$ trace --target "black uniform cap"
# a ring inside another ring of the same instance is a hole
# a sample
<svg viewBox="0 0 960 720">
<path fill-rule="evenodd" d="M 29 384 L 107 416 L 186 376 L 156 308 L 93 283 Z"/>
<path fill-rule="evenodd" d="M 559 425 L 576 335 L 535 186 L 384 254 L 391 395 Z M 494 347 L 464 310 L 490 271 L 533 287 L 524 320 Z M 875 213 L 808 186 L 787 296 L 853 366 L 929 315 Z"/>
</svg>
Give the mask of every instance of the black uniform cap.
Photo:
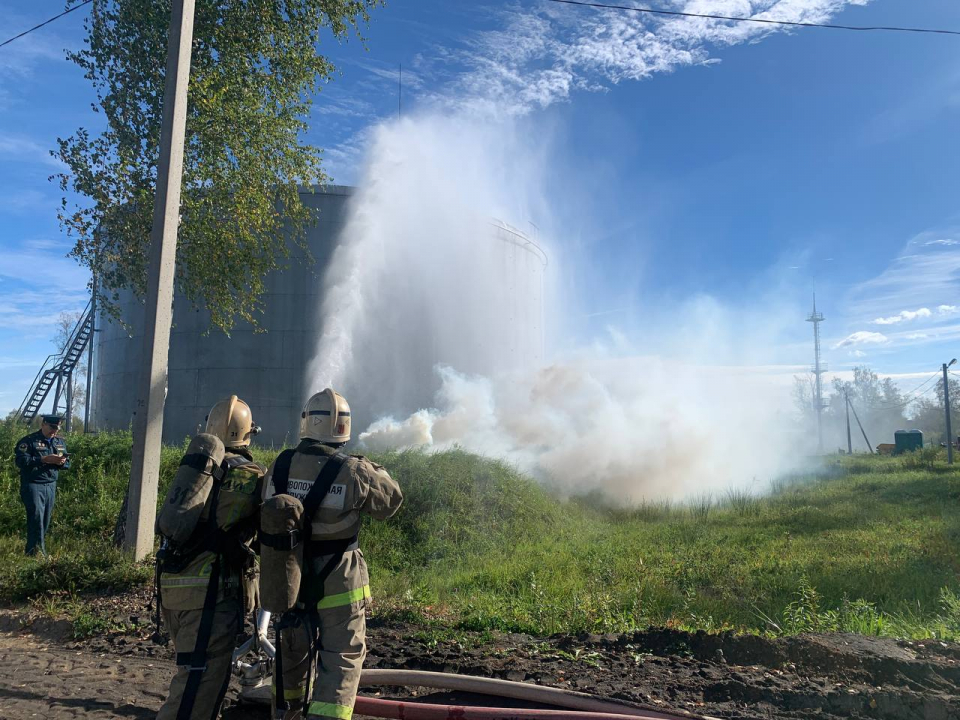
<svg viewBox="0 0 960 720">
<path fill-rule="evenodd" d="M 53 425 L 59 426 L 62 422 L 63 419 L 62 416 L 54 415 L 43 415 L 42 418 L 43 422 L 48 424 Z"/>
</svg>

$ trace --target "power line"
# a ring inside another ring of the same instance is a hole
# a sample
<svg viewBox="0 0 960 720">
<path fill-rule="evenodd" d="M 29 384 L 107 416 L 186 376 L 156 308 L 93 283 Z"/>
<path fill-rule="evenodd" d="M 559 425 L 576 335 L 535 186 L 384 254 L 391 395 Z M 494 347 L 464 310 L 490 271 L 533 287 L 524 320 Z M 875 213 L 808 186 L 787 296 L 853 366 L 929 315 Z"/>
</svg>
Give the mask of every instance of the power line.
<svg viewBox="0 0 960 720">
<path fill-rule="evenodd" d="M 939 377 L 940 373 L 935 373 L 930 377 L 928 378 L 913 390 L 905 394 L 905 397 L 912 395 L 918 391 L 933 380 Z M 924 391 L 921 395 L 925 394 L 931 390 L 934 386 L 930 386 L 932 387 Z"/>
<path fill-rule="evenodd" d="M 927 395 L 936 388 L 936 385 L 931 385 L 930 387 L 923 391 L 909 397 L 900 403 L 868 405 L 867 407 L 872 410 L 889 410 L 905 408 L 912 403 L 922 398 Z"/>
<path fill-rule="evenodd" d="M 925 381 L 919 386 L 903 397 L 912 396 L 903 403 L 887 405 L 875 405 L 867 406 L 871 409 L 894 409 L 904 407 L 937 389 L 937 384 L 932 385 L 922 392 L 917 393 L 920 388 L 929 383 L 935 379 L 939 380 L 942 375 L 942 371 L 936 373 Z M 960 378 L 960 373 L 952 371 L 948 371 L 949 375 Z"/>
<path fill-rule="evenodd" d="M 82 2 L 47 20 L 0 43 L 0 48 L 36 30 L 41 28 L 50 23 L 74 11 L 91 3 L 94 0 L 83 0 Z"/>
<path fill-rule="evenodd" d="M 884 410 L 891 409 L 899 409 L 904 408 L 927 395 L 931 392 L 934 391 L 937 386 L 934 384 L 925 390 L 913 396 L 898 404 L 882 405 L 884 404 L 868 406 L 872 409 Z"/>
<path fill-rule="evenodd" d="M 552 2 L 596 8 L 620 10 L 659 15 L 710 19 L 786 26 L 818 28 L 853 31 L 881 31 L 938 34 L 960 36 L 960 31 L 952 30 L 890 26 L 852 26 L 831 24 L 777 20 L 751 17 L 738 17 L 667 10 L 619 5 L 605 4 L 580 0 L 548 0 Z"/>
<path fill-rule="evenodd" d="M 865 406 L 871 410 L 880 410 L 904 408 L 908 405 L 933 391 L 937 387 L 935 384 L 920 392 L 921 388 L 927 385 L 932 381 L 940 377 L 942 373 L 938 371 L 925 380 L 915 388 L 901 396 L 906 399 L 899 403 L 887 403 L 869 404 Z"/>
<path fill-rule="evenodd" d="M 903 408 L 915 401 L 928 394 L 937 387 L 932 385 L 922 392 L 917 392 L 922 388 L 933 380 L 939 377 L 941 373 L 937 372 L 911 391 L 902 396 L 907 399 L 900 403 L 868 405 L 871 410 L 882 410 Z"/>
</svg>

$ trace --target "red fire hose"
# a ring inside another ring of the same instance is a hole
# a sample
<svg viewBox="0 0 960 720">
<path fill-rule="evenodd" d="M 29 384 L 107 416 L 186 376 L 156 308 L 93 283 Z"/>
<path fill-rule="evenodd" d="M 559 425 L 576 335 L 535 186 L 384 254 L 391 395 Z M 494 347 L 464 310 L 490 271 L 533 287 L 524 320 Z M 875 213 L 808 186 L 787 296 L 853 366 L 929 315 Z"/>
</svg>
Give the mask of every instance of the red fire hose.
<svg viewBox="0 0 960 720">
<path fill-rule="evenodd" d="M 363 697 L 357 697 L 354 708 L 356 714 L 396 720 L 639 720 L 653 720 L 665 716 L 659 714 L 630 715 L 594 712 L 582 712 L 563 709 L 548 710 L 542 709 L 494 708 L 415 703 Z M 676 715 L 675 718 L 688 717 Z"/>
</svg>

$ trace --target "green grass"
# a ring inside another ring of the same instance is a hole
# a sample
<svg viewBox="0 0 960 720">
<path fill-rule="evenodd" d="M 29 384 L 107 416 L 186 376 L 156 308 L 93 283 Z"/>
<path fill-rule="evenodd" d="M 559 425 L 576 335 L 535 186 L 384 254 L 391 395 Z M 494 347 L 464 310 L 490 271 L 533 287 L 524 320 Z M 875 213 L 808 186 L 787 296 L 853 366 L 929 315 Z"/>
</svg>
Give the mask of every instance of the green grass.
<svg viewBox="0 0 960 720">
<path fill-rule="evenodd" d="M 420 621 L 429 633 L 501 630 L 548 634 L 556 632 L 617 632 L 654 625 L 713 631 L 726 629 L 773 634 L 841 630 L 902 637 L 960 639 L 960 474 L 934 452 L 900 458 L 856 457 L 835 459 L 812 473 L 776 480 L 769 495 L 757 496 L 734 489 L 716 496 L 700 495 L 686 503 L 650 502 L 631 509 L 613 509 L 596 496 L 563 501 L 504 463 L 456 450 L 432 455 L 416 452 L 389 453 L 376 456 L 402 484 L 406 502 L 397 517 L 384 523 L 366 522 L 361 541 L 370 567 L 377 612 Z M 25 526 L 12 455 L 17 429 L 1 426 L 4 460 L 0 473 L 0 600 L 16 602 L 40 596 L 98 632 L 98 620 L 83 611 L 82 598 L 91 593 L 110 593 L 150 581 L 151 566 L 134 564 L 108 546 L 129 470 L 129 434 L 121 433 L 67 438 L 75 468 L 62 474 L 49 546 L 51 558 L 38 560 L 21 556 Z M 162 477 L 171 478 L 183 448 L 164 448 Z M 257 459 L 268 464 L 274 453 L 262 451 Z"/>
<path fill-rule="evenodd" d="M 716 497 L 701 495 L 682 505 L 653 501 L 627 511 L 584 500 L 562 502 L 502 464 L 458 451 L 435 456 L 404 452 L 379 458 L 401 482 L 408 502 L 392 523 L 370 524 L 363 538 L 380 605 L 405 613 L 413 609 L 455 627 L 533 632 L 623 631 L 652 624 L 713 631 L 727 629 L 780 635 L 815 630 L 839 630 L 912 637 L 960 638 L 960 603 L 957 599 L 960 539 L 960 474 L 935 458 L 844 458 L 811 474 L 780 480 L 772 494 L 760 498 L 735 489 Z"/>
</svg>

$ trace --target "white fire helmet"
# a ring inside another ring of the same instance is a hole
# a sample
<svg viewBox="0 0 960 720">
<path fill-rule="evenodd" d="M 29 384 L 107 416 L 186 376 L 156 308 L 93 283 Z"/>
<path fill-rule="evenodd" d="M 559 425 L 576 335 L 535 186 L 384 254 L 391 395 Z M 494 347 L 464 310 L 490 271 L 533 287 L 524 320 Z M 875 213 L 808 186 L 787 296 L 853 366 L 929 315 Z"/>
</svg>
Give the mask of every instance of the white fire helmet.
<svg viewBox="0 0 960 720">
<path fill-rule="evenodd" d="M 301 414 L 300 435 L 301 439 L 309 438 L 323 443 L 332 444 L 344 443 L 350 440 L 351 429 L 350 408 L 345 398 L 328 387 L 321 392 L 314 394 L 307 402 Z"/>
<path fill-rule="evenodd" d="M 207 416 L 205 432 L 219 437 L 226 448 L 235 447 L 245 447 L 249 445 L 253 435 L 258 434 L 262 429 L 253 423 L 252 413 L 248 405 L 235 394 L 221 400 L 212 407 Z"/>
</svg>

